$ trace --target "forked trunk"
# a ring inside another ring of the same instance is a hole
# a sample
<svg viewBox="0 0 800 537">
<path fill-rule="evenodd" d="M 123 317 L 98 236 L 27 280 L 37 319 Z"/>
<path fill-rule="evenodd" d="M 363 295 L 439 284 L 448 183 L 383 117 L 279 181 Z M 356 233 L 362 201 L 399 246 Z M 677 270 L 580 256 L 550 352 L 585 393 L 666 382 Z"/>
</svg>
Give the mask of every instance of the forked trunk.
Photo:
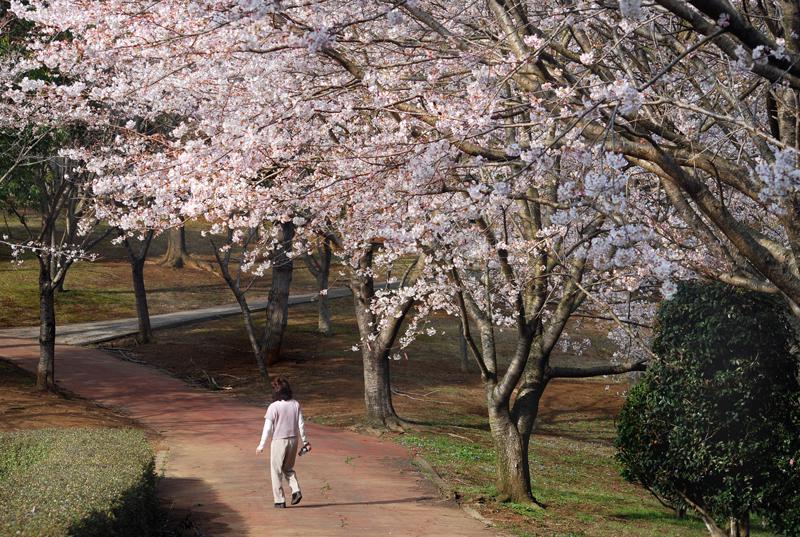
<svg viewBox="0 0 800 537">
<path fill-rule="evenodd" d="M 545 381 L 539 380 L 543 377 L 530 368 L 525 378 L 537 380 L 524 382 L 520 388 L 514 404 L 514 409 L 512 418 L 521 437 L 523 458 L 522 459 L 524 473 L 529 484 L 532 480 L 529 462 L 530 444 L 538 414 L 540 401 L 547 384 Z M 532 501 L 536 504 L 542 506 L 533 495 L 531 490 Z"/>
<path fill-rule="evenodd" d="M 40 357 L 37 369 L 37 385 L 38 389 L 50 390 L 55 387 L 54 368 L 56 326 L 54 296 L 54 289 L 50 280 L 44 273 L 45 269 L 40 272 L 40 332 L 39 337 Z"/>
<path fill-rule="evenodd" d="M 266 336 L 264 346 L 264 354 L 267 364 L 274 364 L 279 358 L 283 336 L 288 319 L 288 311 L 289 293 L 293 272 L 293 261 L 285 252 L 291 249 L 294 232 L 294 225 L 290 222 L 280 224 L 281 228 L 278 235 L 278 239 L 282 245 L 273 262 L 271 288 L 269 296 L 266 314 Z"/>
</svg>

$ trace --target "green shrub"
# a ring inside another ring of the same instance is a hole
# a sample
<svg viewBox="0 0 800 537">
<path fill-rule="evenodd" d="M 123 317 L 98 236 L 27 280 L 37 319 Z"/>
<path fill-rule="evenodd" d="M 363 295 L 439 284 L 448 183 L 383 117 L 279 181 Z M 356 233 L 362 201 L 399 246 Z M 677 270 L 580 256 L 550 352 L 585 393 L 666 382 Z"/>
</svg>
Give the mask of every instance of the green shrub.
<svg viewBox="0 0 800 537">
<path fill-rule="evenodd" d="M 68 535 L 78 537 L 139 537 L 148 535 L 152 529 L 156 509 L 154 463 L 153 452 L 141 431 L 129 429 L 46 429 L 40 430 L 0 434 L 0 535 L 48 537 Z"/>
<path fill-rule="evenodd" d="M 800 472 L 796 463 L 800 458 L 800 390 L 797 358 L 794 353 L 796 337 L 788 321 L 786 306 L 779 298 L 716 284 L 689 283 L 681 285 L 675 297 L 660 306 L 653 349 L 659 358 L 650 365 L 641 383 L 632 390 L 619 417 L 617 447 L 624 478 L 641 484 L 674 507 L 700 507 L 721 525 L 731 517 L 741 520 L 754 512 L 783 534 L 800 535 Z"/>
</svg>

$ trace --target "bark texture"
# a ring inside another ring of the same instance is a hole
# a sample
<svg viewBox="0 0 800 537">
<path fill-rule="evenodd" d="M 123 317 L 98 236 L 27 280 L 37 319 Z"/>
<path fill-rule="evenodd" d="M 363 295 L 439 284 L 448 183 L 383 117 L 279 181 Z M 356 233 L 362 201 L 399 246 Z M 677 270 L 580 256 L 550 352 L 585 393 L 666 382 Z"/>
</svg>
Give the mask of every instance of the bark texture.
<svg viewBox="0 0 800 537">
<path fill-rule="evenodd" d="M 305 258 L 307 267 L 316 280 L 319 293 L 317 298 L 318 308 L 318 332 L 323 335 L 327 336 L 332 334 L 330 305 L 327 294 L 332 256 L 331 240 L 327 237 L 321 240 L 317 250 L 317 255 L 312 255 L 306 254 Z"/>
<path fill-rule="evenodd" d="M 157 262 L 159 265 L 178 269 L 189 268 L 204 270 L 208 268 L 189 253 L 187 249 L 185 227 L 182 225 L 178 227 L 170 228 L 167 233 L 167 239 L 168 243 L 166 252 Z"/>
<path fill-rule="evenodd" d="M 149 231 L 142 242 L 139 249 L 135 250 L 129 238 L 124 238 L 123 243 L 125 247 L 131 267 L 132 282 L 135 296 L 138 325 L 138 333 L 137 340 L 141 343 L 147 343 L 153 340 L 153 336 L 147 299 L 147 292 L 144 277 L 144 273 L 145 263 L 154 233 Z"/>
<path fill-rule="evenodd" d="M 40 356 L 37 368 L 37 388 L 45 390 L 52 390 L 55 386 L 55 374 L 54 370 L 55 354 L 56 321 L 54 296 L 55 290 L 47 269 L 41 269 L 39 281 L 40 323 L 39 343 L 40 349 Z"/>
<path fill-rule="evenodd" d="M 353 293 L 356 318 L 359 330 L 364 376 L 365 419 L 368 424 L 374 427 L 394 429 L 402 429 L 402 421 L 397 415 L 393 406 L 390 369 L 390 353 L 404 320 L 413 305 L 413 299 L 406 299 L 395 314 L 383 319 L 378 317 L 370 308 L 375 296 L 375 288 L 371 270 L 374 252 L 377 246 L 373 244 L 364 249 L 358 261 L 358 266 L 351 277 L 350 286 Z"/>
<path fill-rule="evenodd" d="M 286 251 L 291 250 L 295 229 L 291 222 L 281 223 L 278 235 L 279 244 L 274 251 L 272 270 L 272 282 L 267 305 L 266 336 L 264 344 L 264 354 L 267 364 L 273 364 L 279 360 L 283 336 L 288 319 L 288 308 L 289 292 L 293 274 L 293 259 L 286 255 Z"/>
</svg>

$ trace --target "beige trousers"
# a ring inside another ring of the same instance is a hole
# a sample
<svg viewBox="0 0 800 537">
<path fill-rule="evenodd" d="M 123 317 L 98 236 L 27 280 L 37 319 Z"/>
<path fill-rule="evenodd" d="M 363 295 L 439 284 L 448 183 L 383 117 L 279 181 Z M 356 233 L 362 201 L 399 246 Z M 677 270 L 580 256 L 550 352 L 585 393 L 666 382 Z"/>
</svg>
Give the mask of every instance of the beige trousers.
<svg viewBox="0 0 800 537">
<path fill-rule="evenodd" d="M 289 438 L 273 438 L 271 445 L 271 456 L 270 465 L 272 486 L 275 503 L 283 503 L 285 500 L 282 484 L 284 478 L 288 481 L 292 493 L 300 492 L 300 488 L 293 468 L 295 463 L 297 452 L 297 437 L 291 437 Z"/>
</svg>

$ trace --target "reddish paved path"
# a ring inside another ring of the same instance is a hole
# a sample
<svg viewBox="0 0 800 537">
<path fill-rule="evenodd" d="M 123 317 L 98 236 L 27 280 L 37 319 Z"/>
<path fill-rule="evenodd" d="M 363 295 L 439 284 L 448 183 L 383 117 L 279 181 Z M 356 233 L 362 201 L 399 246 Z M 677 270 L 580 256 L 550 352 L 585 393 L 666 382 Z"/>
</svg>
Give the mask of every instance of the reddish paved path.
<svg viewBox="0 0 800 537">
<path fill-rule="evenodd" d="M 232 400 L 224 395 L 196 389 L 151 367 L 125 362 L 99 350 L 58 345 L 56 359 L 56 380 L 61 386 L 81 396 L 109 406 L 121 408 L 132 417 L 162 434 L 167 451 L 160 493 L 179 512 L 190 511 L 204 536 L 268 536 L 272 537 L 355 536 L 487 536 L 495 533 L 436 496 L 436 490 L 409 465 L 407 452 L 395 444 L 341 430 L 310 424 L 307 433 L 315 451 L 298 461 L 297 472 L 305 497 L 299 506 L 282 510 L 273 509 L 267 471 L 268 456 L 255 454 L 263 421 L 264 409 Z M 36 341 L 0 338 L 0 355 L 30 370 L 35 370 L 38 353 Z"/>
</svg>

